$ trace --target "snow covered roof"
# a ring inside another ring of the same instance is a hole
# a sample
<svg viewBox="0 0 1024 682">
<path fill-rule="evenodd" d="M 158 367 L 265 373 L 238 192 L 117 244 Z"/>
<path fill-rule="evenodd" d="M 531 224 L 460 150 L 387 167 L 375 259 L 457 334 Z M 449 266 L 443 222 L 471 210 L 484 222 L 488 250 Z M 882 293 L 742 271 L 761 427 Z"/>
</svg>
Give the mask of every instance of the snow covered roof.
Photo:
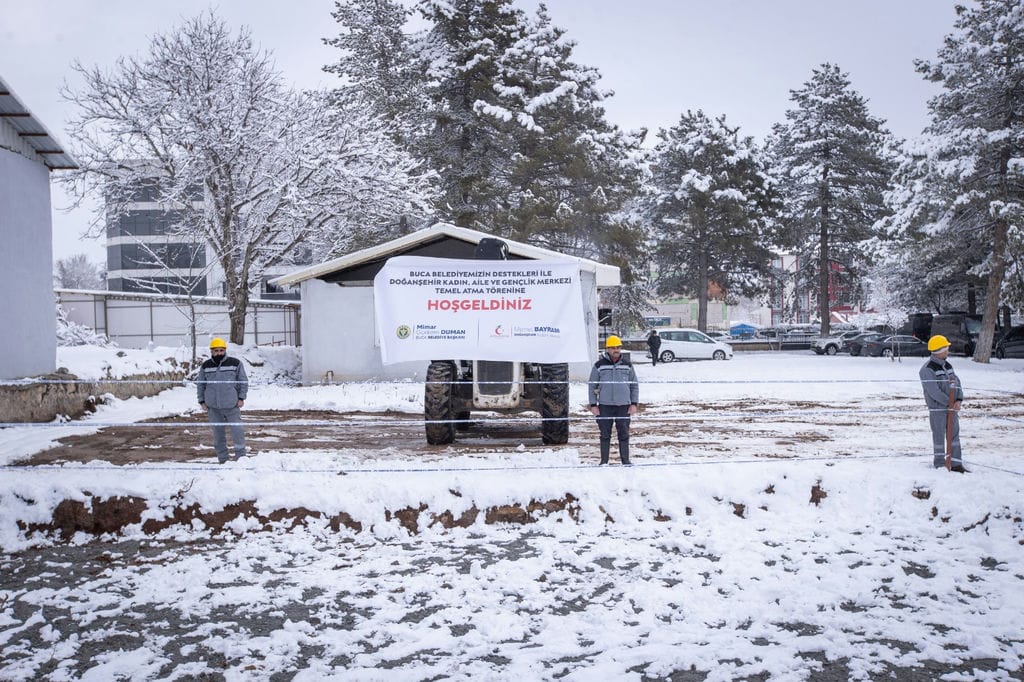
<svg viewBox="0 0 1024 682">
<path fill-rule="evenodd" d="M 432 226 L 388 242 L 325 262 L 304 268 L 272 280 L 272 284 L 279 286 L 295 286 L 306 280 L 322 277 L 377 261 L 382 264 L 389 257 L 403 255 L 419 246 L 448 239 L 454 239 L 475 245 L 485 238 L 494 236 L 482 232 L 445 223 L 438 223 Z M 620 271 L 617 267 L 502 238 L 508 245 L 510 254 L 522 258 L 534 260 L 577 261 L 582 270 L 595 273 L 597 286 L 615 286 L 620 284 Z"/>
<path fill-rule="evenodd" d="M 68 169 L 78 169 L 78 164 L 69 153 L 65 152 L 60 143 L 18 98 L 8 84 L 0 77 L 0 118 L 7 122 L 15 131 L 19 138 L 33 150 L 42 160 L 43 164 L 51 170 Z"/>
</svg>

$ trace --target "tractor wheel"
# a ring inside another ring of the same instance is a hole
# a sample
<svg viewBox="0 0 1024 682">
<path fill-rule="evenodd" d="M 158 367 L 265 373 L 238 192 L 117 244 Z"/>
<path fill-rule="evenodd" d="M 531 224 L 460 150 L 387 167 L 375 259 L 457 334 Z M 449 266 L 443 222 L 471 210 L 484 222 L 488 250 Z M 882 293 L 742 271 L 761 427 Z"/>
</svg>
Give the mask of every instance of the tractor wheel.
<svg viewBox="0 0 1024 682">
<path fill-rule="evenodd" d="M 542 394 L 541 425 L 542 443 L 550 445 L 567 444 L 569 436 L 569 424 L 568 420 L 569 406 L 568 364 L 546 364 L 541 366 L 541 390 Z"/>
<path fill-rule="evenodd" d="M 427 442 L 432 445 L 440 445 L 449 444 L 454 441 L 455 427 L 452 417 L 452 399 L 455 376 L 455 369 L 452 363 L 447 361 L 435 361 L 430 364 L 427 372 L 425 388 L 424 411 Z"/>
</svg>

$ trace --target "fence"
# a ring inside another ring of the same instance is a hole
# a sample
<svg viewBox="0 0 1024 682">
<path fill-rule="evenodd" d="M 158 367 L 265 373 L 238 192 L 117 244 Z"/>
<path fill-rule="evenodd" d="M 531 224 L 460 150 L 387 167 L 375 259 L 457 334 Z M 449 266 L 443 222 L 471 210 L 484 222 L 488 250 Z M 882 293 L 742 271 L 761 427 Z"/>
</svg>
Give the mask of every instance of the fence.
<svg viewBox="0 0 1024 682">
<path fill-rule="evenodd" d="M 68 320 L 102 333 L 123 348 L 145 348 L 150 344 L 175 347 L 191 345 L 190 320 L 194 314 L 197 340 L 202 347 L 210 336 L 228 336 L 230 327 L 227 299 L 212 297 L 191 297 L 174 295 L 54 289 L 57 300 L 67 313 Z M 301 345 L 300 326 L 301 304 L 296 301 L 282 302 L 250 299 L 246 320 L 245 344 L 258 345 Z"/>
</svg>

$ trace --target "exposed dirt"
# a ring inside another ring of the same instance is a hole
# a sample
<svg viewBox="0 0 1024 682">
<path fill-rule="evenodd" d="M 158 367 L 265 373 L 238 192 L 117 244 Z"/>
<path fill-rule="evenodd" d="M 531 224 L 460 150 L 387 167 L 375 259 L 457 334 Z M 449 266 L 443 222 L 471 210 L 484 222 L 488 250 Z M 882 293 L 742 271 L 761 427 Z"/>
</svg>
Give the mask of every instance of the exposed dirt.
<svg viewBox="0 0 1024 682">
<path fill-rule="evenodd" d="M 379 457 L 390 449 L 401 455 L 416 455 L 429 459 L 434 456 L 503 450 L 521 445 L 542 447 L 538 420 L 511 423 L 482 419 L 471 422 L 467 430 L 458 432 L 455 444 L 448 446 L 431 446 L 426 443 L 423 421 L 416 415 L 404 413 L 343 413 L 324 411 L 247 411 L 243 412 L 248 452 L 255 455 L 264 450 L 280 452 L 330 449 L 332 445 L 349 450 L 365 450 Z M 212 438 L 205 415 L 199 413 L 104 428 L 93 434 L 62 438 L 55 447 L 13 464 L 18 465 L 33 465 L 100 460 L 118 465 L 143 463 L 184 462 L 213 457 Z M 573 423 L 575 434 L 586 447 L 586 442 L 596 442 L 598 432 L 589 420 Z"/>
<path fill-rule="evenodd" d="M 700 456 L 734 455 L 776 457 L 864 454 L 861 442 L 888 443 L 893 433 L 928 429 L 923 401 L 895 397 L 878 402 L 833 404 L 807 401 L 749 400 L 643 405 L 631 431 L 635 457 L 670 446 L 677 453 Z M 542 448 L 539 418 L 474 413 L 472 420 L 451 445 L 428 446 L 421 415 L 395 412 L 272 411 L 244 410 L 244 418 L 248 453 L 342 449 L 379 459 L 416 457 L 426 461 L 469 455 Z M 13 464 L 34 465 L 101 460 L 117 465 L 148 463 L 206 461 L 213 459 L 212 438 L 204 413 L 197 413 L 104 428 L 96 433 L 62 438 L 54 447 Z M 977 418 L 994 417 L 984 428 L 1015 429 L 1024 416 L 1024 395 L 1003 395 L 972 399 L 965 416 L 978 424 Z M 571 416 L 569 446 L 577 450 L 583 459 L 596 458 L 598 434 L 594 418 L 574 411 Z M 915 447 L 927 450 L 927 437 L 914 439 Z"/>
</svg>

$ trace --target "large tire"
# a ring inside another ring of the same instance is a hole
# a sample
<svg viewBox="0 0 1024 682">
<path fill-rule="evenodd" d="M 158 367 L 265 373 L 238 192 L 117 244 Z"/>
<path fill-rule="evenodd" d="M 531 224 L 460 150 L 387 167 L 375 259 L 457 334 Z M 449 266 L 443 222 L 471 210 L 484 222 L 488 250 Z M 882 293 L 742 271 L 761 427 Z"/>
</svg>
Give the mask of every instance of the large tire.
<svg viewBox="0 0 1024 682">
<path fill-rule="evenodd" d="M 455 435 L 455 425 L 452 410 L 453 383 L 456 374 L 454 365 L 448 361 L 435 361 L 430 364 L 427 372 L 425 388 L 424 411 L 427 442 L 432 445 L 443 445 L 453 443 Z"/>
<path fill-rule="evenodd" d="M 542 402 L 541 415 L 542 421 L 541 425 L 542 443 L 549 445 L 559 445 L 568 443 L 569 433 L 569 401 L 568 364 L 546 364 L 541 366 L 541 386 Z"/>
</svg>

